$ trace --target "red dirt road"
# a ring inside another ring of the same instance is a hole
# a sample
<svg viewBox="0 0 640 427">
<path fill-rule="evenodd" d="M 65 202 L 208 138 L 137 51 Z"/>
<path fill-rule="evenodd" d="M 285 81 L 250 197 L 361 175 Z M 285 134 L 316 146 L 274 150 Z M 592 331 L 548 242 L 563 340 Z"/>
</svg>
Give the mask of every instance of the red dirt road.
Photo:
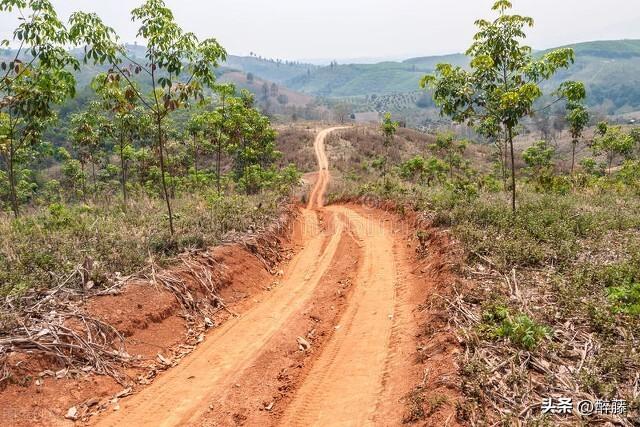
<svg viewBox="0 0 640 427">
<path fill-rule="evenodd" d="M 387 217 L 375 212 L 368 213 L 348 206 L 322 207 L 330 176 L 324 141 L 327 135 L 338 128 L 322 130 L 314 143 L 319 166 L 318 178 L 298 226 L 303 248 L 289 264 L 280 283 L 263 299 L 236 318 L 228 321 L 207 335 L 205 342 L 177 366 L 162 374 L 149 386 L 136 395 L 121 401 L 120 410 L 100 417 L 96 423 L 101 426 L 254 425 L 310 426 L 328 426 L 401 425 L 405 407 L 402 399 L 416 384 L 415 372 L 403 372 L 407 358 L 413 357 L 417 324 L 413 322 L 415 305 L 406 299 L 399 289 L 410 280 L 408 243 Z M 281 376 L 290 367 L 278 366 L 278 359 L 293 353 L 303 354 L 299 371 L 285 393 L 280 386 L 281 397 L 276 410 L 259 408 L 258 396 L 248 392 L 236 394 L 230 392 L 246 382 L 270 384 L 270 377 Z M 313 342 L 311 349 L 298 350 L 298 344 L 291 339 L 291 346 L 282 344 L 287 333 L 305 327 L 304 321 L 314 304 L 325 312 L 332 310 L 336 313 L 328 325 L 317 324 L 324 338 Z M 251 406 L 244 414 L 225 412 L 225 408 L 215 408 L 213 403 L 223 401 L 229 407 L 244 408 Z M 352 279 L 348 290 L 329 288 L 348 273 Z M 320 295 L 332 295 L 344 302 L 340 305 L 332 303 L 317 301 Z M 350 273 L 339 266 L 348 262 Z M 280 369 L 279 374 L 268 369 Z"/>
</svg>

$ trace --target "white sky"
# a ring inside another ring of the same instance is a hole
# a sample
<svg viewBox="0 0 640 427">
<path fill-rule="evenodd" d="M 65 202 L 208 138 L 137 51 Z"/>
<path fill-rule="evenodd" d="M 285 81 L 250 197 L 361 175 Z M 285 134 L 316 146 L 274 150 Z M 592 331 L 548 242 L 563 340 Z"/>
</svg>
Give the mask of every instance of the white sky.
<svg viewBox="0 0 640 427">
<path fill-rule="evenodd" d="M 353 60 L 359 58 L 379 59 L 384 58 L 397 59 L 415 56 L 461 52 L 468 46 L 474 31 L 473 20 L 482 17 L 492 17 L 490 7 L 494 0 L 208 0 L 166 0 L 167 5 L 174 11 L 177 20 L 185 30 L 192 31 L 202 38 L 215 36 L 230 53 L 245 55 L 252 51 L 266 57 L 303 60 L 322 59 Z M 628 38 L 640 38 L 640 2 L 635 0 L 513 0 L 517 12 L 533 17 L 537 24 L 529 34 L 528 43 L 536 49 L 546 48 L 581 41 Z M 107 24 L 115 28 L 124 41 L 135 40 L 136 24 L 131 22 L 129 12 L 143 0 L 52 0 L 62 17 L 66 17 L 74 10 L 96 11 Z M 14 19 L 4 14 L 0 19 L 0 38 L 8 38 L 14 26 Z"/>
</svg>

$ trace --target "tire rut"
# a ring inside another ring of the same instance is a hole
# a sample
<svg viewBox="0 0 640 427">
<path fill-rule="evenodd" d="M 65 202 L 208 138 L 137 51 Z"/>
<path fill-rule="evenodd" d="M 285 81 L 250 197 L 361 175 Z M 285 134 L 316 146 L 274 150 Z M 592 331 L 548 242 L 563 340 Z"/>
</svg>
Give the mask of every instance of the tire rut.
<svg viewBox="0 0 640 427">
<path fill-rule="evenodd" d="M 207 409 L 209 401 L 217 391 L 232 386 L 234 378 L 255 360 L 273 335 L 286 325 L 287 319 L 304 306 L 334 258 L 344 227 L 341 221 L 336 221 L 336 232 L 331 235 L 319 231 L 318 217 L 314 212 L 305 211 L 303 227 L 306 235 L 311 235 L 304 248 L 292 261 L 282 283 L 260 303 L 240 317 L 230 320 L 209 334 L 201 345 L 179 365 L 162 374 L 149 386 L 129 399 L 122 402 L 120 410 L 100 420 L 97 424 L 101 426 L 135 425 L 140 426 L 167 426 L 184 425 L 196 419 Z"/>
<path fill-rule="evenodd" d="M 360 241 L 363 249 L 363 259 L 361 260 L 351 301 L 332 339 L 325 347 L 281 421 L 280 426 L 308 426 L 347 425 L 360 426 L 374 424 L 373 419 L 378 400 L 382 393 L 383 379 L 389 352 L 395 306 L 395 288 L 397 276 L 393 251 L 393 242 L 384 226 L 347 208 L 333 206 L 326 209 L 338 216 L 346 218 L 346 222 Z"/>
</svg>

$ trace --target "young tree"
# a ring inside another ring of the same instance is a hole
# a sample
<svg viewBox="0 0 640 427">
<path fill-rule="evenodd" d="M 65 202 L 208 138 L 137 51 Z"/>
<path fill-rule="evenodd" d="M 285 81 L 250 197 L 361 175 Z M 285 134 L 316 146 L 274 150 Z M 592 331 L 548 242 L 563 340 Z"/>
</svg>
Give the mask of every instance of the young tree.
<svg viewBox="0 0 640 427">
<path fill-rule="evenodd" d="M 637 127 L 632 129 L 629 133 L 632 138 L 633 138 L 635 147 L 635 151 L 636 159 L 640 158 L 640 128 Z"/>
<path fill-rule="evenodd" d="M 116 148 L 120 161 L 120 183 L 124 206 L 127 207 L 128 193 L 127 188 L 128 164 L 134 155 L 133 141 L 147 135 L 149 131 L 149 117 L 139 105 L 138 99 L 133 91 L 129 89 L 128 82 L 123 84 L 123 79 L 110 80 L 108 74 L 101 74 L 94 78 L 92 85 L 97 94 L 102 98 L 103 105 L 112 115 L 113 130 L 116 141 Z"/>
<path fill-rule="evenodd" d="M 104 153 L 104 148 L 105 140 L 111 136 L 113 130 L 110 120 L 101 113 L 101 109 L 98 103 L 92 102 L 85 111 L 78 113 L 72 115 L 69 136 L 77 154 L 78 159 L 82 166 L 82 173 L 85 177 L 85 168 L 88 163 L 91 164 L 93 189 L 95 192 L 97 183 L 96 168 L 100 158 Z M 86 198 L 86 182 L 83 181 L 83 197 Z"/>
<path fill-rule="evenodd" d="M 337 104 L 336 104 L 333 109 L 335 114 L 337 118 L 340 122 L 342 124 L 344 124 L 346 120 L 349 116 L 353 110 L 353 105 L 349 104 L 345 102 L 341 102 Z"/>
<path fill-rule="evenodd" d="M 628 134 L 624 132 L 620 126 L 610 126 L 605 123 L 599 123 L 598 128 L 597 135 L 594 139 L 592 147 L 595 154 L 605 154 L 607 161 L 607 174 L 611 174 L 613 163 L 617 157 L 621 156 L 626 157 L 632 153 L 634 142 L 633 138 Z"/>
<path fill-rule="evenodd" d="M 83 184 L 86 180 L 86 177 L 82 169 L 82 166 L 79 160 L 73 158 L 69 152 L 64 148 L 59 148 L 57 156 L 62 162 L 62 166 L 61 170 L 63 178 L 62 183 L 63 187 L 72 194 L 72 199 L 79 199 L 85 196 Z"/>
<path fill-rule="evenodd" d="M 166 136 L 163 127 L 166 119 L 176 110 L 188 107 L 190 100 L 203 101 L 203 87 L 213 87 L 215 80 L 214 68 L 226 58 L 226 50 L 214 39 L 207 39 L 200 42 L 194 34 L 184 32 L 175 21 L 173 13 L 165 5 L 164 0 L 147 0 L 144 4 L 132 11 L 132 19 L 141 23 L 138 32 L 138 37 L 144 39 L 146 44 L 145 63 L 138 62 L 128 57 L 126 50 L 117 44 L 117 37 L 112 29 L 104 25 L 97 15 L 86 13 L 74 13 L 71 18 L 71 34 L 88 42 L 88 57 L 111 64 L 112 68 L 108 73 L 107 84 L 119 84 L 121 78 L 128 84 L 127 91 L 131 92 L 150 113 L 154 120 L 156 142 L 160 168 L 160 179 L 169 219 L 169 229 L 172 235 L 175 233 L 173 214 L 165 174 L 165 142 Z M 151 83 L 152 91 L 150 96 L 146 96 L 131 80 L 133 74 L 142 73 Z"/>
<path fill-rule="evenodd" d="M 547 141 L 541 140 L 536 142 L 525 150 L 523 151 L 522 156 L 525 163 L 532 173 L 540 185 L 544 186 L 545 178 L 551 176 L 553 165 L 552 160 L 555 153 L 555 148 L 547 143 Z"/>
<path fill-rule="evenodd" d="M 191 141 L 191 144 L 189 148 L 192 154 L 194 173 L 196 179 L 198 178 L 199 170 L 198 164 L 199 156 L 202 150 L 202 142 L 204 135 L 204 117 L 205 113 L 192 115 L 186 125 L 186 131 Z"/>
<path fill-rule="evenodd" d="M 449 116 L 456 122 L 466 122 L 484 136 L 495 137 L 501 130 L 505 134 L 511 161 L 512 211 L 516 211 L 515 157 L 513 143 L 516 129 L 522 118 L 535 114 L 534 104 L 543 95 L 540 84 L 554 75 L 557 70 L 568 67 L 575 59 L 572 49 L 564 48 L 547 53 L 540 58 L 535 58 L 530 47 L 520 44 L 525 35 L 524 28 L 533 26 L 533 20 L 529 17 L 507 14 L 513 5 L 507 0 L 497 0 L 492 9 L 498 12 L 498 17 L 493 22 L 482 19 L 475 22 L 479 30 L 474 37 L 474 42 L 466 53 L 471 59 L 469 72 L 461 67 L 448 64 L 438 64 L 435 73 L 425 76 L 420 83 L 423 88 L 433 88 L 433 96 L 443 115 Z M 557 91 L 558 100 L 565 98 L 571 101 L 579 101 L 585 97 L 584 84 L 573 82 L 564 82 Z"/>
<path fill-rule="evenodd" d="M 21 16 L 20 23 L 13 33 L 13 41 L 18 47 L 14 52 L 10 61 L 1 63 L 0 82 L 0 164 L 4 167 L 9 187 L 11 209 L 17 218 L 19 214 L 19 204 L 17 192 L 18 173 L 16 169 L 19 163 L 28 158 L 29 150 L 41 142 L 43 132 L 55 118 L 54 105 L 60 104 L 75 93 L 75 81 L 72 70 L 79 70 L 79 62 L 67 52 L 68 45 L 74 45 L 74 40 L 58 17 L 51 3 L 46 0 L 0 0 L 0 12 L 17 12 Z M 1 40 L 0 47 L 7 47 L 12 43 L 8 40 Z"/>
<path fill-rule="evenodd" d="M 229 137 L 227 133 L 226 124 L 228 118 L 227 107 L 228 99 L 234 95 L 236 91 L 235 87 L 230 84 L 224 84 L 222 85 L 217 85 L 214 89 L 218 96 L 219 100 L 219 105 L 217 109 L 217 115 L 211 115 L 208 119 L 208 124 L 207 128 L 211 142 L 215 147 L 216 155 L 216 183 L 218 196 L 221 196 L 221 178 L 222 172 L 221 167 L 222 159 L 222 155 L 225 150 L 228 143 Z"/>
<path fill-rule="evenodd" d="M 435 143 L 429 146 L 429 150 L 444 160 L 448 167 L 449 175 L 450 179 L 453 179 L 454 169 L 462 164 L 463 158 L 462 156 L 466 150 L 467 144 L 465 141 L 460 141 L 456 139 L 454 134 L 450 132 L 446 133 L 441 133 L 437 134 Z"/>
<path fill-rule="evenodd" d="M 247 174 L 251 174 L 251 180 L 253 180 L 271 166 L 282 154 L 276 150 L 275 141 L 276 134 L 268 118 L 254 108 L 254 97 L 247 91 L 243 90 L 239 98 L 232 98 L 228 100 L 224 123 L 226 137 L 228 142 L 226 148 L 233 162 L 234 179 L 238 182 L 242 182 Z"/>
<path fill-rule="evenodd" d="M 405 179 L 415 180 L 417 178 L 422 183 L 429 185 L 435 180 L 440 181 L 446 180 L 447 168 L 448 170 L 447 164 L 441 160 L 434 157 L 423 158 L 422 156 L 416 156 L 399 165 L 400 176 Z"/>
<path fill-rule="evenodd" d="M 386 153 L 383 163 L 383 169 L 384 183 L 386 187 L 387 181 L 387 166 L 389 154 L 389 149 L 393 142 L 398 126 L 398 122 L 392 120 L 391 113 L 387 112 L 384 116 L 380 129 L 383 137 L 383 143 Z"/>
<path fill-rule="evenodd" d="M 589 122 L 589 113 L 581 102 L 567 102 L 567 112 L 566 119 L 569 124 L 572 141 L 572 152 L 571 173 L 572 177 L 574 173 L 576 148 L 584 130 Z"/>
</svg>

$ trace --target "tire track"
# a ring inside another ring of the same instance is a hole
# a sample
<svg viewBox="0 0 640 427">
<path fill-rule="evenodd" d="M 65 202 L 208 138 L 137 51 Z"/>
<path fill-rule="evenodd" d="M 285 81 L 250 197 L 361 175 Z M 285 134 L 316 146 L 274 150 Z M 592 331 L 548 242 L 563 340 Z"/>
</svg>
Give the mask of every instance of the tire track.
<svg viewBox="0 0 640 427">
<path fill-rule="evenodd" d="M 389 350 L 395 304 L 396 270 L 393 251 L 393 243 L 384 226 L 347 208 L 335 206 L 325 209 L 345 219 L 362 245 L 363 254 L 350 304 L 343 316 L 338 328 L 318 359 L 281 421 L 282 426 L 326 426 L 330 425 L 351 426 L 371 425 L 379 397 L 382 393 L 382 386 Z"/>
<path fill-rule="evenodd" d="M 234 379 L 260 355 L 270 338 L 286 325 L 288 319 L 304 306 L 311 297 L 317 285 L 331 264 L 343 234 L 344 224 L 336 219 L 334 233 L 319 232 L 318 216 L 315 212 L 306 210 L 303 214 L 303 224 L 306 243 L 304 248 L 292 261 L 282 283 L 259 304 L 241 316 L 231 320 L 209 334 L 203 344 L 177 366 L 162 374 L 149 386 L 129 399 L 122 401 L 120 410 L 99 420 L 97 425 L 104 426 L 134 425 L 139 426 L 171 426 L 184 425 L 198 419 L 208 408 L 209 402 L 216 393 L 232 386 Z"/>
</svg>

